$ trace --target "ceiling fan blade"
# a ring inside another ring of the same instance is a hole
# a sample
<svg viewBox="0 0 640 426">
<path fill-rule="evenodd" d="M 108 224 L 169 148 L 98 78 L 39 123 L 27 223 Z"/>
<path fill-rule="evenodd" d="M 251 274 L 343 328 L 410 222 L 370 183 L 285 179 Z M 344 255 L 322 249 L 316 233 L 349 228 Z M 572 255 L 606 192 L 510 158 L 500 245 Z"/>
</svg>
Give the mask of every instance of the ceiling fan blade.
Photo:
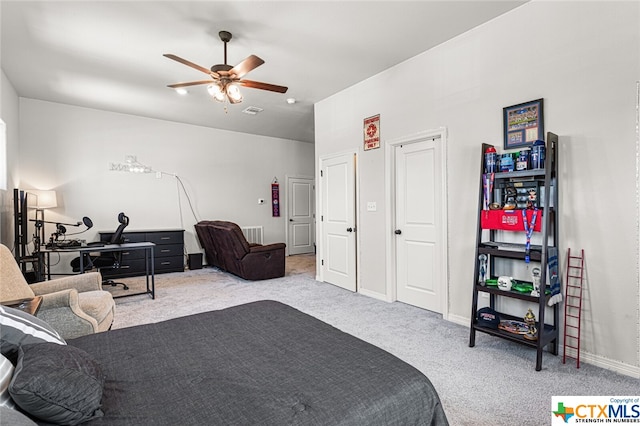
<svg viewBox="0 0 640 426">
<path fill-rule="evenodd" d="M 280 86 L 272 84 L 254 81 L 248 80 L 241 80 L 236 83 L 246 87 L 253 88 L 281 93 L 286 93 L 289 87 Z"/>
<path fill-rule="evenodd" d="M 254 55 L 251 55 L 245 59 L 230 70 L 229 73 L 233 73 L 237 78 L 241 78 L 249 72 L 254 69 L 263 64 L 264 64 L 264 60 Z"/>
<path fill-rule="evenodd" d="M 176 61 L 193 68 L 202 72 L 206 74 L 211 74 L 211 71 L 208 69 L 184 59 L 172 54 L 163 54 L 163 56 Z"/>
<path fill-rule="evenodd" d="M 213 83 L 213 80 L 200 80 L 202 81 L 197 81 L 178 83 L 169 85 L 166 87 L 172 88 L 176 88 L 192 86 L 197 85 L 208 84 Z"/>
</svg>

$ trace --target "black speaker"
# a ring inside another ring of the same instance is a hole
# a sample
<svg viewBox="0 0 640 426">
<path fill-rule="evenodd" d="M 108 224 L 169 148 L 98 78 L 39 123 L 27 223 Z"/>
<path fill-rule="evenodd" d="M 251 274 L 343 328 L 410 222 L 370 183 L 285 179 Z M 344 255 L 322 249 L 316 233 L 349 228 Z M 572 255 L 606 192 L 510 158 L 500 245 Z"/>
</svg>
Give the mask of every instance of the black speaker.
<svg viewBox="0 0 640 426">
<path fill-rule="evenodd" d="M 189 270 L 203 269 L 202 268 L 202 259 L 203 261 L 202 253 L 190 253 L 192 254 L 188 254 L 188 266 Z"/>
</svg>

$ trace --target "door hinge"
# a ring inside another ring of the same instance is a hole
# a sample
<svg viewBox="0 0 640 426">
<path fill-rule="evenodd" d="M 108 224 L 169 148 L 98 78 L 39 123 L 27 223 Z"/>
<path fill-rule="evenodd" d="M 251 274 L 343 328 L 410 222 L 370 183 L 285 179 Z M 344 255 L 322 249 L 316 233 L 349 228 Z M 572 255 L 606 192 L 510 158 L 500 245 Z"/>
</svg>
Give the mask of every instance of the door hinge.
<svg viewBox="0 0 640 426">
<path fill-rule="evenodd" d="M 323 177 L 323 170 L 320 171 L 320 176 Z"/>
<path fill-rule="evenodd" d="M 324 265 L 324 261 L 322 258 L 321 263 L 321 265 Z"/>
<path fill-rule="evenodd" d="M 322 223 L 323 219 L 323 215 L 322 214 L 320 220 Z"/>
</svg>

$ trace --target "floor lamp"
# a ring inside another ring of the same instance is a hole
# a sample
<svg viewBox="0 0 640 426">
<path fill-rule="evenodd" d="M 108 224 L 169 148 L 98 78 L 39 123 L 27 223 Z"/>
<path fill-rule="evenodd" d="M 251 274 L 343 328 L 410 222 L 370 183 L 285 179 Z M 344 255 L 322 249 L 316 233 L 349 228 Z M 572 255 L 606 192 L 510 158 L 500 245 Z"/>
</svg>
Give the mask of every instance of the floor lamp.
<svg viewBox="0 0 640 426">
<path fill-rule="evenodd" d="M 40 245 L 45 242 L 45 237 L 44 226 L 45 222 L 44 213 L 44 209 L 54 208 L 57 207 L 57 201 L 56 192 L 53 190 L 29 190 L 28 192 L 36 196 L 35 211 L 35 222 L 34 245 L 34 252 L 39 251 Z"/>
</svg>

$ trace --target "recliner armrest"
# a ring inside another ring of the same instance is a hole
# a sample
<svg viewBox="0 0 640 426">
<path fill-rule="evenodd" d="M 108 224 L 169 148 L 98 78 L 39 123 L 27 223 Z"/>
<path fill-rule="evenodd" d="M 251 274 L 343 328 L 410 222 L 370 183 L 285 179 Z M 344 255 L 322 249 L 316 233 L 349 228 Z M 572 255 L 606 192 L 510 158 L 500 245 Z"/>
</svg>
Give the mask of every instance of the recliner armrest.
<svg viewBox="0 0 640 426">
<path fill-rule="evenodd" d="M 31 284 L 30 287 L 37 296 L 69 289 L 74 289 L 80 292 L 93 291 L 102 290 L 101 284 L 102 280 L 101 274 L 97 272 L 89 272 L 87 273 L 69 276 L 47 281 Z"/>
<path fill-rule="evenodd" d="M 285 243 L 272 243 L 274 244 L 250 246 L 250 253 L 269 252 L 267 251 L 284 250 L 286 246 L 286 244 Z"/>
</svg>

